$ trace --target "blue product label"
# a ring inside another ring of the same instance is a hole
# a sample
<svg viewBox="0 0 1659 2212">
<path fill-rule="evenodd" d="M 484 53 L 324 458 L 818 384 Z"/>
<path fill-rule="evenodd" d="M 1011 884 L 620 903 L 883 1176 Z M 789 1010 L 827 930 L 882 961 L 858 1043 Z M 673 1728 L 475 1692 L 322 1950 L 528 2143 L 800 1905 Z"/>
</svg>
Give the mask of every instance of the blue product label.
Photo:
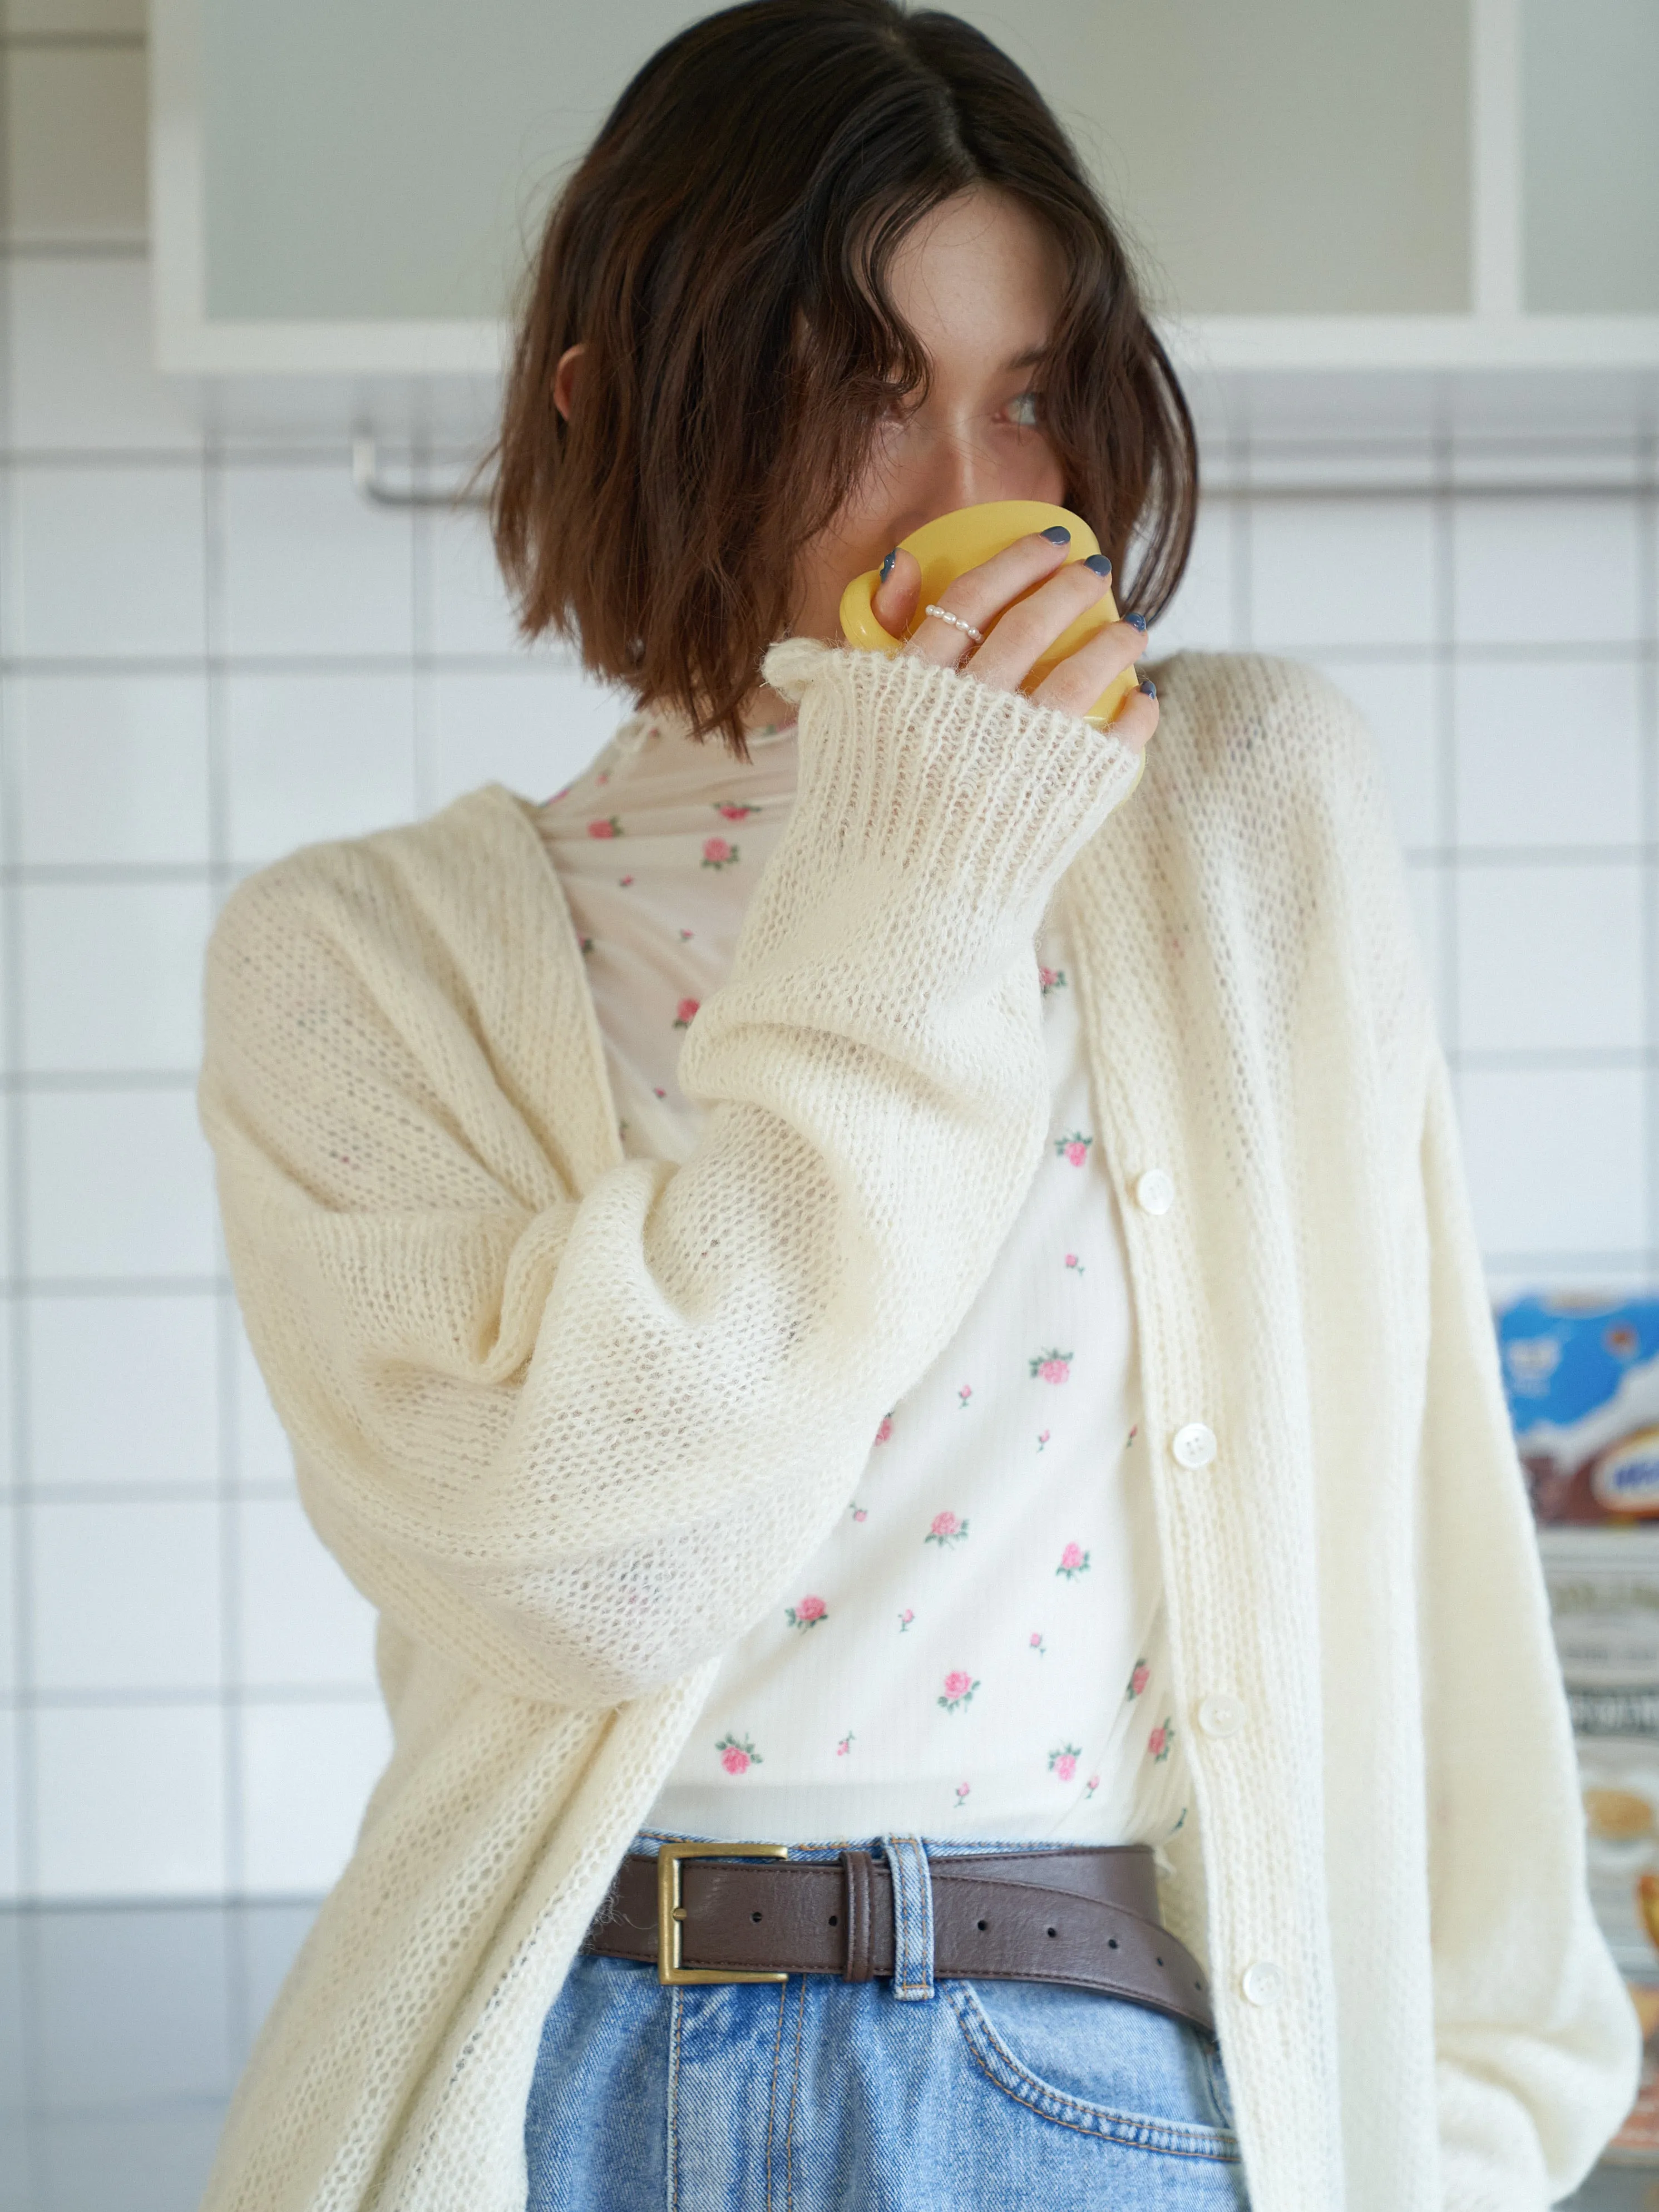
<svg viewBox="0 0 1659 2212">
<path fill-rule="evenodd" d="M 1501 1310 L 1497 1320 L 1502 1370 L 1509 1407 L 1517 1438 L 1537 1426 L 1565 1431 L 1613 1401 L 1634 1372 L 1659 1358 L 1659 1297 L 1604 1298 L 1534 1294 L 1517 1299 Z"/>
</svg>

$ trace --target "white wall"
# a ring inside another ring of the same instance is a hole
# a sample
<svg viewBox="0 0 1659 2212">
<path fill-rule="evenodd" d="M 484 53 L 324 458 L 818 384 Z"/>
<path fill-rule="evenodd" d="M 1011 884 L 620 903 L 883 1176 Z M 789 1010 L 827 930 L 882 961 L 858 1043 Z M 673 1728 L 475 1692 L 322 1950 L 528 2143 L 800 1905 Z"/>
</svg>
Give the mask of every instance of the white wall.
<svg viewBox="0 0 1659 2212">
<path fill-rule="evenodd" d="M 199 952 L 216 902 L 240 873 L 301 841 L 408 818 L 495 775 L 529 793 L 556 789 L 609 732 L 613 702 L 515 647 L 474 525 L 371 511 L 350 490 L 343 443 L 203 438 L 192 408 L 147 368 L 141 0 L 9 0 L 0 440 L 0 958 L 7 1323 L 0 1336 L 8 1453 L 0 1538 L 0 1895 L 91 1896 L 315 1893 L 336 1874 L 386 1740 L 369 1671 L 369 1614 L 310 1534 L 230 1299 L 192 1099 Z M 1494 1286 L 1650 1281 L 1659 1264 L 1655 1061 L 1656 632 L 1655 501 L 1496 503 L 1445 492 L 1431 499 L 1215 506 L 1187 586 L 1157 643 L 1259 647 L 1317 661 L 1365 708 L 1380 740 L 1458 1080 L 1471 1176 Z M 1266 477 L 1447 472 L 1472 458 L 1460 447 L 1343 437 L 1212 456 Z M 1652 439 L 1485 457 L 1531 468 L 1653 475 Z"/>
</svg>

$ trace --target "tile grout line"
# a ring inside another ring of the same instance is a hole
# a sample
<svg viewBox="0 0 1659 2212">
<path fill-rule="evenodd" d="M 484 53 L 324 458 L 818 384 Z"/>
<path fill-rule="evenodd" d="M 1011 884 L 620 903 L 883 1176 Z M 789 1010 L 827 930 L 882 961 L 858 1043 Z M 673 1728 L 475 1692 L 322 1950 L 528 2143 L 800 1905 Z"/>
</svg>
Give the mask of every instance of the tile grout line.
<svg viewBox="0 0 1659 2212">
<path fill-rule="evenodd" d="M 1455 572 L 1455 495 L 1449 488 L 1455 470 L 1455 436 L 1443 423 L 1436 431 L 1432 464 L 1442 487 L 1436 495 L 1431 519 L 1431 617 L 1436 648 L 1432 707 L 1437 842 L 1440 856 L 1437 871 L 1436 1003 L 1443 1046 L 1451 1073 L 1453 1097 L 1461 1117 L 1462 1102 L 1459 1064 L 1462 1003 L 1459 968 L 1459 898 L 1462 864 L 1457 793 L 1459 754 L 1454 654 L 1457 642 Z"/>
<path fill-rule="evenodd" d="M 1644 1037 L 1650 1048 L 1659 1042 L 1659 871 L 1655 866 L 1654 839 L 1659 830 L 1659 668 L 1650 656 L 1638 662 L 1636 676 L 1641 823 L 1646 837 L 1641 860 L 1642 926 L 1639 955 L 1642 970 Z M 1659 501 L 1650 498 L 1634 513 L 1638 641 L 1650 648 L 1659 643 Z M 1659 1078 L 1650 1064 L 1644 1084 L 1644 1161 L 1647 1182 L 1644 1211 L 1650 1272 L 1659 1262 Z M 1651 485 L 1659 486 L 1659 431 L 1650 418 L 1637 440 L 1638 472 Z"/>
<path fill-rule="evenodd" d="M 18 2084 L 24 2112 L 21 2164 L 29 2201 L 45 2197 L 42 2143 L 33 2117 L 42 2102 L 43 2075 L 39 2026 L 42 2011 L 43 1979 L 39 1930 L 32 1926 L 19 1930 L 18 2003 L 23 2046 L 18 2057 Z M 38 1873 L 38 1784 L 37 1726 L 33 1711 L 16 1713 L 11 1757 L 15 1861 L 10 1887 L 20 1899 L 32 1893 Z M 19 1694 L 33 1687 L 33 1514 L 27 1507 L 8 1510 L 12 1540 L 13 1684 Z M 19 1062 L 21 892 L 9 884 L 0 888 L 0 916 L 5 926 L 0 956 L 0 1056 L 8 1073 Z M 7 1440 L 11 1478 L 30 1474 L 27 1380 L 28 1309 L 18 1301 L 5 1317 L 6 1352 L 11 1372 Z M 26 1273 L 24 1112 L 9 1101 L 4 1121 L 7 1267 L 15 1275 Z M 0 690 L 0 858 L 13 859 L 18 830 L 15 734 L 9 705 Z M 0 650 L 3 650 L 17 617 L 11 471 L 0 469 Z M 11 285 L 9 268 L 0 286 L 0 438 L 9 443 L 13 413 Z M 0 236 L 10 233 L 9 164 L 0 163 Z M 10 112 L 9 56 L 0 56 L 0 120 Z"/>
<path fill-rule="evenodd" d="M 235 1313 L 233 1291 L 221 1286 L 214 1297 L 219 1565 L 221 1804 L 220 1887 L 237 1892 L 245 1887 L 245 1715 L 237 1691 L 241 1641 L 240 1468 Z M 226 893 L 224 873 L 231 843 L 226 734 L 228 679 L 222 651 L 226 629 L 225 490 L 222 449 L 216 431 L 210 431 L 203 449 L 203 632 L 206 664 L 206 760 L 209 865 L 214 878 L 212 915 L 215 923 Z M 250 1968 L 240 1923 L 228 1930 L 224 1955 L 224 2022 L 228 2048 L 238 2047 L 247 2007 Z M 216 1209 L 213 1225 L 215 1270 L 222 1279 L 228 1273 L 222 1228 Z"/>
<path fill-rule="evenodd" d="M 416 819 L 423 819 L 434 809 L 438 737 L 434 665 L 436 637 L 434 589 L 437 516 L 431 509 L 415 509 L 410 513 L 410 570 L 411 647 L 410 659 L 412 699 L 411 769 Z M 414 483 L 425 483 L 432 460 L 432 450 L 423 438 L 413 447 Z"/>
<path fill-rule="evenodd" d="M 244 1705 L 238 1693 L 241 1642 L 240 1453 L 237 1322 L 234 1290 L 223 1280 L 213 1297 L 220 1549 L 220 1676 L 218 1700 L 222 1766 L 221 1889 L 234 1894 L 246 1888 Z M 205 438 L 203 456 L 204 601 L 209 866 L 214 880 L 210 910 L 216 924 L 226 896 L 232 839 L 227 738 L 228 675 L 221 649 L 226 631 L 225 495 L 223 447 L 216 428 Z M 248 2039 L 252 1969 L 244 1917 L 235 1915 L 226 1930 L 222 2000 L 227 2054 L 243 2052 Z M 229 1273 L 222 1224 L 216 1208 L 213 1224 L 216 1271 L 222 1279 Z"/>
<path fill-rule="evenodd" d="M 1251 648 L 1254 623 L 1253 506 L 1247 498 L 1229 504 L 1229 620 L 1235 650 L 1246 651 Z M 1251 434 L 1247 416 L 1240 420 L 1227 447 L 1233 466 L 1241 477 L 1248 477 L 1251 464 Z"/>
</svg>

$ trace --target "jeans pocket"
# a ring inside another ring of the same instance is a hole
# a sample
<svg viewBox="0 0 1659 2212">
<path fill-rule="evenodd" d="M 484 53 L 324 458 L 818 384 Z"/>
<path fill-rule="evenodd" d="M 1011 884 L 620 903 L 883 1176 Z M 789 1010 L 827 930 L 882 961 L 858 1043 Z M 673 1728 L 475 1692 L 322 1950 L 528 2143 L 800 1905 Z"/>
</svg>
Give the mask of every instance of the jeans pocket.
<svg viewBox="0 0 1659 2212">
<path fill-rule="evenodd" d="M 1218 2052 L 1201 2030 L 1127 1999 L 1060 1986 L 1014 1980 L 951 1980 L 939 1984 L 951 2001 L 971 2059 L 983 2078 L 1027 2111 L 1057 2125 L 1187 2158 L 1237 2162 L 1240 2155 Z"/>
</svg>

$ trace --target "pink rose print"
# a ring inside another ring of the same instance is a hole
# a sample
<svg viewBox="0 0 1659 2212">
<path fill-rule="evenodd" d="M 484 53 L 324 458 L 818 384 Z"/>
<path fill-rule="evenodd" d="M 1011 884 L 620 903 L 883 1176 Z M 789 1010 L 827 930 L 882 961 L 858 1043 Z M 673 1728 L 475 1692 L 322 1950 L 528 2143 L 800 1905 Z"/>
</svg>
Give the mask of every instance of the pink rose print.
<svg viewBox="0 0 1659 2212">
<path fill-rule="evenodd" d="M 1063 1783 L 1069 1783 L 1073 1779 L 1080 1753 L 1079 1747 L 1071 1746 L 1068 1742 L 1049 1753 L 1048 1763 L 1049 1771 Z"/>
<path fill-rule="evenodd" d="M 665 1099 L 666 1096 L 665 1089 L 660 1086 L 653 1086 L 654 1095 L 659 1099 Z"/>
<path fill-rule="evenodd" d="M 611 780 L 611 771 L 608 769 L 599 772 L 595 780 L 598 785 L 604 786 Z"/>
<path fill-rule="evenodd" d="M 699 1010 L 700 1001 L 694 998 L 685 997 L 678 1000 L 673 1026 L 678 1029 L 687 1028 Z"/>
<path fill-rule="evenodd" d="M 951 1545 L 966 1538 L 969 1534 L 969 1522 L 957 1517 L 954 1513 L 947 1510 L 935 1515 L 924 1540 L 939 1544 L 942 1549 L 948 1549 Z"/>
<path fill-rule="evenodd" d="M 592 820 L 587 823 L 587 834 L 592 839 L 613 839 L 623 834 L 618 817 L 613 817 Z"/>
<path fill-rule="evenodd" d="M 1166 1717 L 1165 1722 L 1151 1731 L 1148 1739 L 1148 1753 L 1155 1762 L 1160 1762 L 1169 1756 L 1174 1733 L 1172 1717 Z"/>
<path fill-rule="evenodd" d="M 893 1416 L 890 1410 L 881 1420 L 875 1435 L 874 1444 L 879 1446 L 890 1439 L 893 1428 Z"/>
<path fill-rule="evenodd" d="M 1087 1802 L 1098 1790 L 1100 1780 L 1098 1774 L 1090 1777 L 1085 1785 L 1085 1802 Z"/>
<path fill-rule="evenodd" d="M 690 929 L 681 928 L 678 932 L 678 939 L 683 943 L 689 941 L 692 939 L 693 933 Z"/>
<path fill-rule="evenodd" d="M 1038 1435 L 1036 1444 L 1037 1452 L 1042 1451 L 1050 1439 L 1050 1431 L 1046 1429 Z"/>
<path fill-rule="evenodd" d="M 630 887 L 633 884 L 635 879 L 631 873 L 618 878 L 619 887 Z"/>
<path fill-rule="evenodd" d="M 582 954 L 586 955 L 591 952 L 593 947 L 594 940 L 591 936 L 584 936 L 580 940 L 580 949 Z"/>
<path fill-rule="evenodd" d="M 719 871 L 739 860 L 739 849 L 720 836 L 713 836 L 704 841 L 702 850 L 702 865 Z"/>
<path fill-rule="evenodd" d="M 1064 971 L 1051 969 L 1040 964 L 1038 972 L 1041 988 L 1041 995 L 1046 997 L 1053 989 L 1067 988 Z"/>
<path fill-rule="evenodd" d="M 1130 1676 L 1126 1692 L 1126 1702 L 1132 1702 L 1145 1692 L 1150 1680 L 1150 1668 L 1143 1657 L 1137 1661 Z"/>
<path fill-rule="evenodd" d="M 1080 1573 L 1089 1571 L 1091 1556 L 1076 1541 L 1068 1541 L 1063 1549 L 1060 1563 L 1055 1569 L 1055 1574 L 1071 1580 Z"/>
<path fill-rule="evenodd" d="M 960 1388 L 957 1395 L 960 1407 L 965 1411 L 973 1395 L 972 1385 L 965 1384 Z"/>
<path fill-rule="evenodd" d="M 1074 1167 L 1083 1167 L 1093 1141 L 1092 1136 L 1079 1131 L 1075 1131 L 1054 1141 L 1055 1154 L 1064 1158 Z"/>
<path fill-rule="evenodd" d="M 797 1606 L 786 1609 L 786 1618 L 791 1626 L 803 1630 L 813 1627 L 827 1618 L 827 1607 L 824 1601 L 820 1595 L 808 1595 L 800 1599 Z"/>
<path fill-rule="evenodd" d="M 1079 1255 L 1073 1253 L 1067 1253 L 1065 1256 L 1065 1265 L 1067 1269 L 1079 1275 L 1086 1271 Z"/>
<path fill-rule="evenodd" d="M 915 1616 L 913 1609 L 907 1608 L 899 1614 L 900 1633 L 905 1632 L 913 1622 Z"/>
<path fill-rule="evenodd" d="M 730 1731 L 714 1747 L 720 1757 L 721 1765 L 729 1775 L 738 1776 L 745 1772 L 752 1764 L 763 1763 L 752 1743 L 746 1736 L 740 1741 Z"/>
<path fill-rule="evenodd" d="M 851 1743 L 854 1739 L 853 1732 L 850 1731 L 836 1743 L 836 1756 L 849 1755 Z"/>
<path fill-rule="evenodd" d="M 715 803 L 716 811 L 727 821 L 741 821 L 760 810 L 755 805 L 728 801 Z"/>
<path fill-rule="evenodd" d="M 862 1523 L 867 1517 L 867 1509 L 854 1504 L 849 1506 L 849 1511 L 855 1523 Z"/>
<path fill-rule="evenodd" d="M 1051 1349 L 1030 1358 L 1029 1364 L 1030 1376 L 1053 1385 L 1064 1384 L 1067 1380 L 1073 1353 Z"/>
<path fill-rule="evenodd" d="M 1038 1631 L 1031 1632 L 1029 1640 L 1029 1648 L 1036 1651 L 1042 1656 L 1047 1656 L 1047 1649 L 1042 1632 Z"/>
<path fill-rule="evenodd" d="M 970 1793 L 970 1784 L 965 1781 L 957 1784 L 954 1794 L 959 1806 Z"/>
<path fill-rule="evenodd" d="M 949 1711 L 955 1711 L 969 1701 L 981 1683 L 964 1671 L 953 1669 L 945 1676 L 945 1693 L 938 1698 L 937 1704 Z"/>
<path fill-rule="evenodd" d="M 1132 1427 L 1126 1440 L 1125 1449 L 1133 1443 L 1139 1433 L 1139 1423 Z"/>
<path fill-rule="evenodd" d="M 555 793 L 546 803 L 549 805 L 557 805 L 568 796 L 572 786 L 568 784 Z"/>
</svg>

